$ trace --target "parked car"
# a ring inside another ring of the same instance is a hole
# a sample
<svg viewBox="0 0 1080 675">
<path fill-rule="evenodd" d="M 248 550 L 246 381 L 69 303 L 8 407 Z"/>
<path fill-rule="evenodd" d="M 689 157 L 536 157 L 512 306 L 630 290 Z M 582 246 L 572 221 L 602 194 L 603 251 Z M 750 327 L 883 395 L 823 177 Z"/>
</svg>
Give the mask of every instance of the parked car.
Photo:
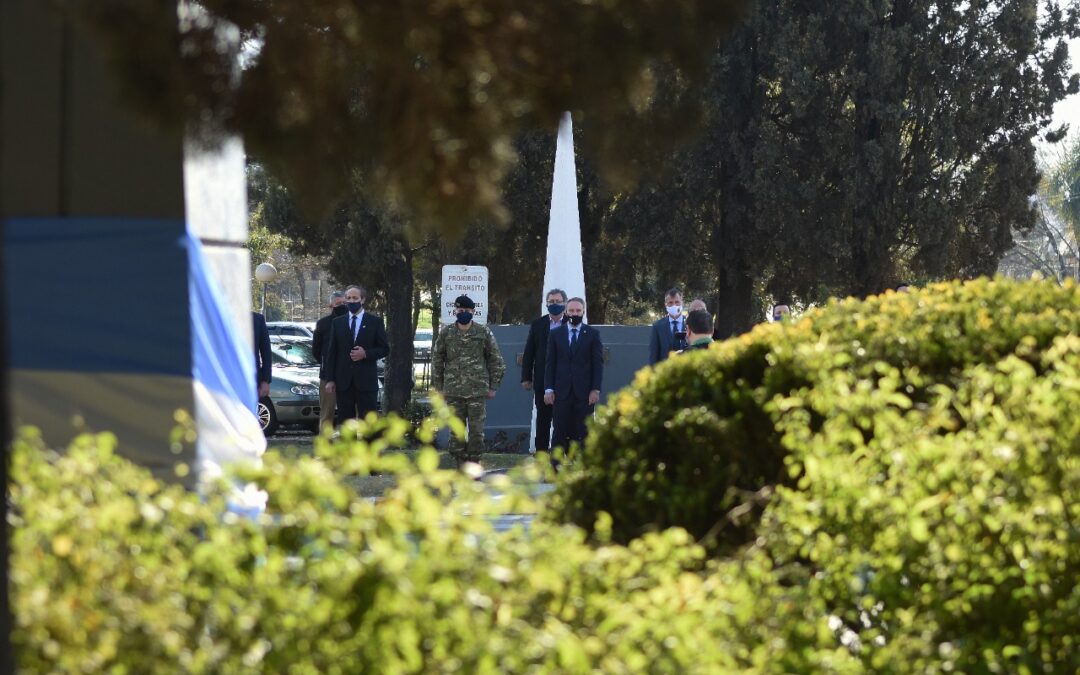
<svg viewBox="0 0 1080 675">
<path fill-rule="evenodd" d="M 310 347 L 300 343 L 294 344 L 278 336 L 271 336 L 271 343 L 273 359 L 273 373 L 269 396 L 260 399 L 257 408 L 258 417 L 264 434 L 270 436 L 277 432 L 281 424 L 301 424 L 314 431 L 318 430 L 320 411 L 318 363 L 312 365 L 306 362 L 296 363 L 302 360 L 304 349 L 310 357 Z"/>
<path fill-rule="evenodd" d="M 429 329 L 418 329 L 415 334 L 413 343 L 414 349 L 414 359 L 419 360 L 430 360 L 433 344 L 433 331 Z"/>
<path fill-rule="evenodd" d="M 311 338 L 314 334 L 315 322 L 309 322 L 277 321 L 267 322 L 268 331 L 271 335 L 296 336 Z"/>
<path fill-rule="evenodd" d="M 316 376 L 319 364 L 313 353 L 313 344 L 310 337 L 286 335 L 271 335 L 271 347 L 274 354 L 275 368 L 279 363 L 284 366 L 289 366 L 316 369 Z"/>
<path fill-rule="evenodd" d="M 320 365 L 312 351 L 312 339 L 296 336 L 271 335 L 271 344 L 273 359 L 273 381 L 271 385 L 271 400 L 275 399 L 274 388 L 280 374 L 287 378 L 303 377 L 306 383 L 314 383 L 315 393 L 315 405 L 312 413 L 306 404 L 298 404 L 295 396 L 283 405 L 290 408 L 299 407 L 299 417 L 290 411 L 285 414 L 285 418 L 279 418 L 278 423 L 296 423 L 311 427 L 313 431 L 319 431 L 319 373 Z M 382 362 L 380 360 L 379 377 L 378 405 L 381 409 L 383 399 Z M 267 414 L 281 412 L 281 406 L 275 405 Z M 260 400 L 260 422 L 263 418 L 262 403 Z M 290 394 L 297 394 L 291 387 L 287 389 Z M 274 431 L 267 432 L 264 424 L 264 431 L 270 436 Z"/>
</svg>

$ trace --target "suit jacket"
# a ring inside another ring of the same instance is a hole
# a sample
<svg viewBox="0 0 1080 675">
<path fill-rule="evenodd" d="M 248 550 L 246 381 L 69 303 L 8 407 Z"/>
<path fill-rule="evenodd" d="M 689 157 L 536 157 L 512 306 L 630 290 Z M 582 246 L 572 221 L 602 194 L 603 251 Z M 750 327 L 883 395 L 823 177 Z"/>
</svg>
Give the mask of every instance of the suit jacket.
<svg viewBox="0 0 1080 675">
<path fill-rule="evenodd" d="M 272 352 L 269 331 L 264 316 L 256 312 L 252 312 L 254 332 L 256 375 L 256 383 L 272 381 Z"/>
<path fill-rule="evenodd" d="M 320 364 L 320 379 L 328 379 L 322 367 L 324 363 L 325 357 L 329 350 L 329 346 L 331 333 L 331 325 L 333 320 L 342 314 L 331 313 L 321 318 L 316 322 L 316 326 L 313 333 L 312 344 L 312 351 L 315 358 Z"/>
<path fill-rule="evenodd" d="M 549 315 L 545 315 L 531 322 L 523 354 L 521 373 L 521 382 L 532 381 L 535 391 L 544 392 L 546 355 L 548 336 L 551 329 Z M 565 314 L 562 320 L 564 324 L 566 320 Z"/>
<path fill-rule="evenodd" d="M 554 391 L 556 400 L 564 400 L 571 397 L 580 400 L 586 400 L 590 391 L 601 390 L 603 371 L 603 347 L 598 331 L 590 326 L 583 324 L 579 327 L 577 346 L 572 352 L 569 345 L 570 326 L 565 324 L 549 332 L 545 368 L 545 388 Z"/>
<path fill-rule="evenodd" d="M 354 341 L 350 327 L 352 314 L 347 313 L 332 320 L 328 347 L 323 362 L 322 373 L 325 379 L 334 381 L 338 390 L 342 392 L 354 387 L 357 391 L 378 391 L 377 361 L 388 355 L 388 341 L 382 318 L 365 311 Z M 348 354 L 355 345 L 365 349 L 368 358 L 358 361 L 353 361 Z"/>
<path fill-rule="evenodd" d="M 650 332 L 649 359 L 649 364 L 653 365 L 667 358 L 672 349 L 673 339 L 669 317 L 666 315 L 652 324 L 652 328 Z M 681 328 L 685 331 L 685 317 L 680 317 Z"/>
</svg>

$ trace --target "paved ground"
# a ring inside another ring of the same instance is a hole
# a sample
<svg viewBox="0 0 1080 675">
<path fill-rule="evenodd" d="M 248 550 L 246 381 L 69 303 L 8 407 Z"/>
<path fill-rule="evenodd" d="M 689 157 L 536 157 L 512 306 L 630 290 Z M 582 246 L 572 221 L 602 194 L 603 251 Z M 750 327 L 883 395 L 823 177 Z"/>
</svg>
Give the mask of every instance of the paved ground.
<svg viewBox="0 0 1080 675">
<path fill-rule="evenodd" d="M 312 453 L 313 434 L 309 431 L 284 428 L 268 440 L 268 447 L 279 451 L 286 455 L 298 456 Z M 394 484 L 394 478 L 390 476 L 370 476 L 355 479 L 358 493 L 366 497 L 378 497 Z M 500 470 L 512 468 L 533 459 L 530 455 L 516 454 L 485 454 L 483 460 L 485 470 Z M 446 452 L 440 452 L 440 468 L 449 469 L 455 466 L 451 457 Z"/>
</svg>

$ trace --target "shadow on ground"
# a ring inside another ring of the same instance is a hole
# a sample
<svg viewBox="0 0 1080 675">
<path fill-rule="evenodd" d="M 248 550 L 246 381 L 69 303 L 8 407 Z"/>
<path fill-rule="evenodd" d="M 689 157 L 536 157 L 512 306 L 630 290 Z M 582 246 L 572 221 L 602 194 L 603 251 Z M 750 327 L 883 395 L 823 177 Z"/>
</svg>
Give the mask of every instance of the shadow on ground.
<svg viewBox="0 0 1080 675">
<path fill-rule="evenodd" d="M 268 449 L 276 450 L 285 456 L 296 457 L 313 454 L 313 435 L 307 431 L 285 430 L 268 439 Z M 351 478 L 348 482 L 353 483 L 359 494 L 365 497 L 378 497 L 394 485 L 394 476 L 368 476 Z M 513 468 L 533 460 L 531 455 L 517 454 L 484 453 L 482 464 L 486 471 L 499 471 Z M 455 463 L 448 453 L 441 451 L 439 465 L 441 469 L 455 469 Z M 411 456 L 415 451 L 406 450 L 402 451 Z"/>
</svg>

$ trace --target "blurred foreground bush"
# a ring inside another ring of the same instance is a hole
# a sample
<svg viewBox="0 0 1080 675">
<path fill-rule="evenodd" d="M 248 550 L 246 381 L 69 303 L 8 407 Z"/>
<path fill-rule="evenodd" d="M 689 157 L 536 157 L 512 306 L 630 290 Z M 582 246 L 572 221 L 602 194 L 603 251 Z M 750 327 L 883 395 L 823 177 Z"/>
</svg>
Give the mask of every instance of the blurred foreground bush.
<svg viewBox="0 0 1080 675">
<path fill-rule="evenodd" d="M 365 428 L 361 440 L 316 440 L 318 456 L 289 460 L 270 452 L 261 467 L 240 472 L 269 492 L 268 512 L 257 523 L 227 512 L 224 487 L 203 497 L 157 482 L 145 471 L 112 454 L 110 435 L 82 436 L 63 455 L 45 449 L 34 432 L 25 430 L 14 447 L 12 496 L 13 549 L 11 583 L 21 672 L 199 672 L 395 673 L 412 672 L 680 672 L 734 670 L 769 657 L 762 634 L 792 615 L 813 641 L 834 642 L 824 629 L 824 615 L 786 602 L 781 588 L 759 590 L 757 580 L 737 580 L 737 562 L 727 566 L 723 584 L 707 570 L 703 550 L 676 529 L 624 545 L 589 544 L 577 527 L 535 523 L 528 532 L 493 533 L 487 515 L 508 511 L 530 513 L 537 505 L 507 481 L 497 486 L 505 496 L 493 501 L 484 486 L 457 473 L 437 470 L 437 455 L 428 447 L 411 463 L 404 455 L 378 452 L 404 445 L 411 426 L 390 418 Z M 396 474 L 398 484 L 377 503 L 357 497 L 347 479 L 373 471 Z"/>
</svg>

